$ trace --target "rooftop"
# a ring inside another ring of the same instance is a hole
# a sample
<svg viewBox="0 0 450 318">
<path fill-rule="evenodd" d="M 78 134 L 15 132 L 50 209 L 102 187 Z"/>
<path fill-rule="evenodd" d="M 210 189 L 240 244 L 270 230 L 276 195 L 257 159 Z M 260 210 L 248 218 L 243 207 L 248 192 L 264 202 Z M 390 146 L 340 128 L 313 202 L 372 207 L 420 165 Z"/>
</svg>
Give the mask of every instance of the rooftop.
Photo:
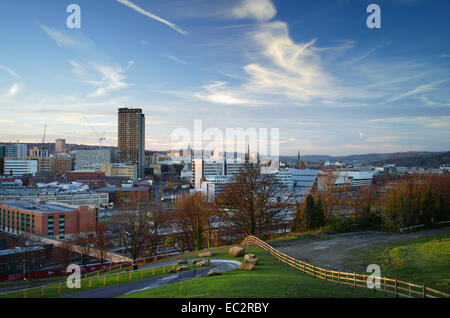
<svg viewBox="0 0 450 318">
<path fill-rule="evenodd" d="M 55 213 L 74 212 L 78 211 L 77 208 L 65 205 L 52 203 L 46 203 L 26 202 L 2 202 L 1 204 L 5 205 L 9 207 L 13 207 L 21 210 L 25 210 L 33 212 L 44 213 Z"/>
</svg>

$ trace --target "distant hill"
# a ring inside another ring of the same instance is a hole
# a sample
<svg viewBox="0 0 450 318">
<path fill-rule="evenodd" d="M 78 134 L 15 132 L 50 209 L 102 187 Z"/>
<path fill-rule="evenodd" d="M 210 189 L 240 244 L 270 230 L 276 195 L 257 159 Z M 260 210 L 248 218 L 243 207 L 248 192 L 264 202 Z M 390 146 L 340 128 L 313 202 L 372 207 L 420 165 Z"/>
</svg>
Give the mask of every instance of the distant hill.
<svg viewBox="0 0 450 318">
<path fill-rule="evenodd" d="M 302 160 L 311 162 L 328 161 L 332 162 L 339 161 L 351 164 L 370 164 L 374 165 L 393 164 L 400 166 L 410 167 L 414 166 L 419 167 L 425 167 L 429 168 L 434 167 L 438 167 L 441 165 L 450 163 L 450 152 L 400 152 L 398 153 L 374 153 L 357 155 L 341 156 L 313 155 L 309 155 L 301 156 Z M 298 156 L 280 156 L 280 159 L 289 163 L 295 164 Z"/>
</svg>

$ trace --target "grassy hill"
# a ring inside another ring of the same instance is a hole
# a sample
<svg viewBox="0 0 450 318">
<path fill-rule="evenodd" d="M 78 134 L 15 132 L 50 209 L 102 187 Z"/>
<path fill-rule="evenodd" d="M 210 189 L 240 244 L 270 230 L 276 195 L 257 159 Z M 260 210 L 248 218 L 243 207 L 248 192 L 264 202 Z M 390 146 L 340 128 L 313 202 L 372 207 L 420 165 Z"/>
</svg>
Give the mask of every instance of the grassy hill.
<svg viewBox="0 0 450 318">
<path fill-rule="evenodd" d="M 382 276 L 394 278 L 419 284 L 424 284 L 429 287 L 434 288 L 443 292 L 450 293 L 450 233 L 444 233 L 444 234 L 419 238 L 398 243 L 384 245 L 362 250 L 357 250 L 353 252 L 353 256 L 346 260 L 346 265 L 350 268 L 356 271 L 360 271 L 368 264 L 380 264 Z"/>
<path fill-rule="evenodd" d="M 226 272 L 222 276 L 204 277 L 173 284 L 123 296 L 125 298 L 194 298 L 198 297 L 207 298 L 296 298 L 321 297 L 328 298 L 346 297 L 350 298 L 371 297 L 392 297 L 392 295 L 379 292 L 375 293 L 371 290 L 343 285 L 311 277 L 279 261 L 263 250 L 252 247 L 245 252 L 254 253 L 260 261 L 254 271 L 245 271 L 237 269 Z M 214 251 L 213 258 L 231 259 L 227 249 L 222 248 Z M 194 254 L 185 255 L 186 258 L 194 257 Z M 236 260 L 243 261 L 243 257 L 240 257 Z"/>
</svg>

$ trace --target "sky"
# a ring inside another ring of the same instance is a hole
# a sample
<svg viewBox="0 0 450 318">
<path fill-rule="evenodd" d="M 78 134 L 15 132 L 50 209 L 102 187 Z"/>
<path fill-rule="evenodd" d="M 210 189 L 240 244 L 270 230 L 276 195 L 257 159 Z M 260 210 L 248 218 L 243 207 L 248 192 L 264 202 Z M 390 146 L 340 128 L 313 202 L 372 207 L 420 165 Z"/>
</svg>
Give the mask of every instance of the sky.
<svg viewBox="0 0 450 318">
<path fill-rule="evenodd" d="M 225 132 L 225 128 L 279 128 L 281 155 L 312 154 L 340 155 L 411 151 L 445 151 L 450 149 L 450 4 L 447 0 L 175 0 L 0 0 L 0 141 L 41 142 L 46 123 L 46 142 L 65 137 L 67 143 L 98 145 L 99 136 L 105 138 L 101 145 L 117 146 L 117 109 L 124 106 L 142 108 L 146 116 L 146 150 L 168 150 L 175 143 L 170 135 L 177 128 L 193 129 L 195 120 L 202 120 L 204 128 L 217 128 Z M 377 3 L 381 9 L 381 29 L 369 29 L 366 24 L 368 4 Z M 66 7 L 76 3 L 81 9 L 81 28 L 68 28 Z"/>
</svg>

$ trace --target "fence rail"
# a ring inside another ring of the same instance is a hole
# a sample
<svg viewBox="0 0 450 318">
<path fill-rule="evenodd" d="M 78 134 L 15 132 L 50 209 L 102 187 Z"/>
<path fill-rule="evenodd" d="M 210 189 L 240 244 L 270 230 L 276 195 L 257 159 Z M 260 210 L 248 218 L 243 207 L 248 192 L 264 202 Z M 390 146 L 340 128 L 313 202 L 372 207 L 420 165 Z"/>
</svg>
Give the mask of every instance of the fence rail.
<svg viewBox="0 0 450 318">
<path fill-rule="evenodd" d="M 250 246 L 256 246 L 263 249 L 282 262 L 305 273 L 313 276 L 316 278 L 327 280 L 337 283 L 350 285 L 356 287 L 361 287 L 368 288 L 367 281 L 370 276 L 374 283 L 377 278 L 380 282 L 380 289 L 373 288 L 374 292 L 379 290 L 389 293 L 393 293 L 397 297 L 401 296 L 406 297 L 439 298 L 450 298 L 450 295 L 425 286 L 402 281 L 395 279 L 383 277 L 377 277 L 370 275 L 335 271 L 312 265 L 292 257 L 279 251 L 267 243 L 254 236 L 248 236 L 242 241 L 241 245 Z"/>
</svg>

